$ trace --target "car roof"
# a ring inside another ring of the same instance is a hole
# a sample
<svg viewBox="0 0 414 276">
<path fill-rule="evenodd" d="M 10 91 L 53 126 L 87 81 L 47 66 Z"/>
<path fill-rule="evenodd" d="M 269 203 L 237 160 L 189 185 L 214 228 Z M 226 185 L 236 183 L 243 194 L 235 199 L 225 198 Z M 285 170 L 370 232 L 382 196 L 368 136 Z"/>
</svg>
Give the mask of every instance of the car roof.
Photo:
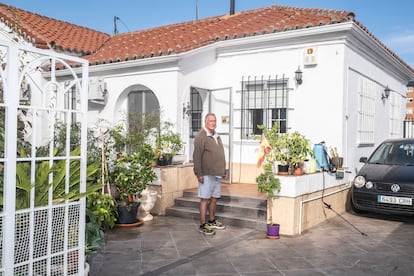
<svg viewBox="0 0 414 276">
<path fill-rule="evenodd" d="M 392 139 L 387 139 L 382 142 L 382 143 L 389 142 L 395 143 L 396 142 L 412 143 L 414 143 L 414 138 L 390 138 Z"/>
</svg>

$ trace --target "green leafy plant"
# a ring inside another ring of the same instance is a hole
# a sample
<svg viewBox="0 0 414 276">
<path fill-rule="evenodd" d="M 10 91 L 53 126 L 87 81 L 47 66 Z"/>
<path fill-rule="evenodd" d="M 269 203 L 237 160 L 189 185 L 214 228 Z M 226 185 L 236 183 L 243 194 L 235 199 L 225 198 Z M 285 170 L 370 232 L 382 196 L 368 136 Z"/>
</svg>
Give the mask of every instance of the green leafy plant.
<svg viewBox="0 0 414 276">
<path fill-rule="evenodd" d="M 280 181 L 273 173 L 269 172 L 263 172 L 256 177 L 256 182 L 258 185 L 258 191 L 262 193 L 265 193 L 267 198 L 267 209 L 269 213 L 268 220 L 268 224 L 273 224 L 272 211 L 273 201 L 275 194 L 275 192 L 279 193 L 281 189 Z"/>
<path fill-rule="evenodd" d="M 114 170 L 115 178 L 115 184 L 119 192 L 120 199 L 125 203 L 132 201 L 130 197 L 135 196 L 140 197 L 141 193 L 146 187 L 149 182 L 156 180 L 157 176 L 155 172 L 152 169 L 152 162 L 153 150 L 149 144 L 141 144 L 139 151 L 131 154 L 123 153 L 116 161 Z"/>
<path fill-rule="evenodd" d="M 108 131 L 108 138 L 109 142 L 116 152 L 126 152 L 130 153 L 137 152 L 142 144 L 146 143 L 150 143 L 152 139 L 156 136 L 157 131 L 159 128 L 159 113 L 157 112 L 149 114 L 145 113 L 141 113 L 137 112 L 128 114 L 128 118 L 126 121 L 112 127 Z"/>
<path fill-rule="evenodd" d="M 110 194 L 104 194 L 97 192 L 95 192 L 87 196 L 86 203 L 86 227 L 85 225 L 86 233 L 86 254 L 88 259 L 91 254 L 101 247 L 104 239 L 104 231 L 109 228 L 114 228 L 117 215 L 116 203 Z"/>
<path fill-rule="evenodd" d="M 172 129 L 172 123 L 168 122 L 164 122 L 163 128 L 159 130 L 159 132 L 156 138 L 154 153 L 156 159 L 167 159 L 171 158 L 175 155 L 182 149 L 184 144 L 179 133 L 174 132 Z"/>
<path fill-rule="evenodd" d="M 16 209 L 24 209 L 30 207 L 31 193 L 32 187 L 34 187 L 34 206 L 44 206 L 48 204 L 48 198 L 49 190 L 52 190 L 53 203 L 57 204 L 66 200 L 77 200 L 102 188 L 100 183 L 89 183 L 86 188 L 86 192 L 80 193 L 80 160 L 74 160 L 69 161 L 69 184 L 68 191 L 66 191 L 66 160 L 56 160 L 52 163 L 46 160 L 42 161 L 36 163 L 35 178 L 34 184 L 31 181 L 31 162 L 18 162 L 16 166 Z M 87 178 L 94 177 L 99 167 L 99 164 L 88 164 L 87 169 Z M 77 155 L 81 152 L 79 147 L 71 152 L 71 155 Z M 26 156 L 25 150 L 21 149 L 20 154 L 21 157 Z M 54 150 L 55 156 L 59 154 L 57 149 Z M 49 177 L 53 175 L 52 182 L 49 182 Z"/>
<path fill-rule="evenodd" d="M 279 133 L 278 125 L 276 122 L 271 129 L 267 129 L 264 125 L 257 126 L 262 130 L 264 135 L 268 141 L 272 149 L 266 156 L 267 163 L 272 163 L 276 161 L 283 165 L 294 166 L 298 166 L 302 164 L 306 159 L 313 156 L 313 152 L 312 150 L 310 141 L 302 134 L 297 131 L 290 133 Z"/>
</svg>

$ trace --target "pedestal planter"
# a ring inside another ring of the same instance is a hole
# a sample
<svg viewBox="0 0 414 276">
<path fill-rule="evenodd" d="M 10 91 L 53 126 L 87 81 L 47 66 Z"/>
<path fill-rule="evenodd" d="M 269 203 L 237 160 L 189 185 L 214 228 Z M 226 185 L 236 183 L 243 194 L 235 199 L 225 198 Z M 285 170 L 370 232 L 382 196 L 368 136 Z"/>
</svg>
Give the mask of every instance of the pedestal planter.
<svg viewBox="0 0 414 276">
<path fill-rule="evenodd" d="M 149 190 L 145 190 L 143 191 L 142 191 L 140 200 L 139 219 L 143 221 L 148 221 L 153 220 L 153 216 L 149 213 L 153 208 L 157 199 L 158 192 L 157 191 Z"/>
<path fill-rule="evenodd" d="M 278 239 L 280 238 L 279 234 L 280 226 L 279 224 L 268 224 L 267 227 L 267 238 L 270 239 Z"/>
</svg>

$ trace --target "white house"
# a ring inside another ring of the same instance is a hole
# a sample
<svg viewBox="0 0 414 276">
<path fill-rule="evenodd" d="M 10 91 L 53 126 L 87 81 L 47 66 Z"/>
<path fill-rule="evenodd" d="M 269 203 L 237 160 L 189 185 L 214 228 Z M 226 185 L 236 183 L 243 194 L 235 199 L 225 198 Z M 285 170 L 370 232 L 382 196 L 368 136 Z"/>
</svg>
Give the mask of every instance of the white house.
<svg viewBox="0 0 414 276">
<path fill-rule="evenodd" d="M 90 90 L 89 121 L 91 127 L 99 118 L 117 123 L 129 112 L 149 112 L 161 109 L 163 119 L 172 122 L 186 143 L 184 153 L 188 162 L 192 160 L 192 139 L 203 124 L 203 116 L 208 112 L 216 112 L 218 119 L 218 131 L 225 142 L 231 183 L 253 183 L 258 171 L 256 166 L 258 143 L 253 136 L 259 133 L 256 124 L 272 125 L 276 120 L 286 132 L 297 130 L 316 144 L 324 140 L 327 146 L 336 147 L 344 160 L 344 167 L 354 173 L 359 167 L 358 157 L 368 155 L 379 142 L 389 137 L 403 137 L 403 122 L 406 112 L 406 83 L 414 77 L 414 70 L 383 44 L 358 21 L 352 12 L 273 5 L 268 7 L 150 29 L 131 32 L 112 36 L 57 20 L 43 17 L 39 19 L 54 24 L 63 24 L 66 29 L 55 37 L 51 36 L 50 24 L 39 25 L 28 19 L 37 15 L 17 9 L 15 15 L 20 16 L 19 25 L 9 11 L 0 5 L 1 23 L 20 34 L 28 41 L 38 46 L 39 41 L 43 41 L 43 46 L 81 56 L 89 61 Z M 62 70 L 59 81 L 63 83 L 68 72 Z M 76 35 L 76 44 L 64 39 Z M 295 78 L 296 71 L 302 71 L 301 80 Z"/>
</svg>

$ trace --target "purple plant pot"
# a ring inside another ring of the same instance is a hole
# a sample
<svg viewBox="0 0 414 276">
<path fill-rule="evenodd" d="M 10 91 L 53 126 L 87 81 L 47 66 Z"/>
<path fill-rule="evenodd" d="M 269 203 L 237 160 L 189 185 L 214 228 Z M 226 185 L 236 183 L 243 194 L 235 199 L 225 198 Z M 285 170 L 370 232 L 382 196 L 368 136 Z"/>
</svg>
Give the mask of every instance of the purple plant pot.
<svg viewBox="0 0 414 276">
<path fill-rule="evenodd" d="M 268 238 L 272 238 L 274 239 L 279 238 L 279 234 L 280 226 L 279 224 L 274 224 L 270 225 L 267 225 L 267 236 Z"/>
</svg>

